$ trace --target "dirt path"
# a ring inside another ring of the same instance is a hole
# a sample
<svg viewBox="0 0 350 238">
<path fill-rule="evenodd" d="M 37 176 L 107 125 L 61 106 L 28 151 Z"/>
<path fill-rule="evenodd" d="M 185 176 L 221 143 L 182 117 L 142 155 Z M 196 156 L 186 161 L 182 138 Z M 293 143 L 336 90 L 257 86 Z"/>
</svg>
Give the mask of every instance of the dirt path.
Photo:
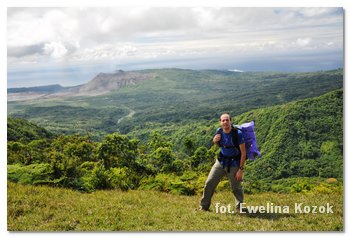
<svg viewBox="0 0 350 238">
<path fill-rule="evenodd" d="M 135 113 L 135 111 L 128 107 L 126 108 L 129 110 L 129 114 L 119 119 L 117 123 L 119 124 L 122 120 L 128 118 L 132 118 Z"/>
</svg>

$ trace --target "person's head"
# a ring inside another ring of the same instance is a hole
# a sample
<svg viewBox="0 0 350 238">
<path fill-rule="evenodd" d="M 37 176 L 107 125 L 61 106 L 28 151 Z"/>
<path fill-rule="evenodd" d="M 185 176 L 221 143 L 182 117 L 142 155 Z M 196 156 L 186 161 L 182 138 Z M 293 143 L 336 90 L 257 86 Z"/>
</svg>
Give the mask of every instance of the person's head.
<svg viewBox="0 0 350 238">
<path fill-rule="evenodd" d="M 229 129 L 231 125 L 231 118 L 229 114 L 227 113 L 223 113 L 220 117 L 220 126 L 224 129 Z"/>
</svg>

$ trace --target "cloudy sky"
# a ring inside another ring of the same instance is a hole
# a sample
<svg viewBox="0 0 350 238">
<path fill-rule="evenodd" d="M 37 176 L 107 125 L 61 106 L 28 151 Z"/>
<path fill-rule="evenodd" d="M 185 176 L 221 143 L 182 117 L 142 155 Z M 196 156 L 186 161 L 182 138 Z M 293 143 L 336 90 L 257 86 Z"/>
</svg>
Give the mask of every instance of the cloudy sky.
<svg viewBox="0 0 350 238">
<path fill-rule="evenodd" d="M 325 70 L 343 67 L 343 8 L 337 8 L 215 8 L 211 7 L 203 8 L 150 7 L 140 8 L 113 7 L 107 8 L 11 8 L 7 8 L 7 87 L 23 87 L 54 84 L 58 83 L 64 86 L 78 85 L 92 79 L 98 72 L 112 72 L 119 69 L 130 70 L 171 67 L 194 69 L 235 69 L 245 71 L 310 71 Z"/>
</svg>

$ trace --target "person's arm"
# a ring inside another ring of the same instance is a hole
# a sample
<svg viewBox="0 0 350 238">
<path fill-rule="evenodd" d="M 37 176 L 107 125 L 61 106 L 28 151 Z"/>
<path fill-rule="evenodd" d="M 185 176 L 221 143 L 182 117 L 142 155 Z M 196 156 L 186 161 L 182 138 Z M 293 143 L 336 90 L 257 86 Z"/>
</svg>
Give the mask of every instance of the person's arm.
<svg viewBox="0 0 350 238">
<path fill-rule="evenodd" d="M 241 157 L 240 164 L 240 168 L 244 168 L 246 159 L 246 152 L 245 143 L 241 144 L 240 145 Z"/>
<path fill-rule="evenodd" d="M 240 144 L 241 157 L 240 164 L 240 166 L 235 176 L 238 181 L 242 181 L 243 177 L 243 172 L 245 164 L 246 158 L 246 152 L 245 143 L 241 143 L 243 144 Z"/>
</svg>

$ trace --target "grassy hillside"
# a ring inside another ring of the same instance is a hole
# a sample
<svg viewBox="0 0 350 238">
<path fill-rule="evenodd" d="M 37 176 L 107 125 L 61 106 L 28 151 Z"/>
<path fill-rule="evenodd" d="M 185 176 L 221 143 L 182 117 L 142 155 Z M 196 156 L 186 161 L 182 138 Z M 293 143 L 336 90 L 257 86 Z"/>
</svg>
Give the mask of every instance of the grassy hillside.
<svg viewBox="0 0 350 238">
<path fill-rule="evenodd" d="M 224 205 L 234 204 L 232 194 L 228 192 L 220 192 L 214 195 L 212 211 L 208 212 L 196 211 L 200 200 L 200 196 L 180 196 L 152 191 L 135 191 L 123 192 L 115 190 L 98 191 L 90 194 L 82 193 L 60 188 L 52 188 L 44 186 L 25 186 L 8 182 L 8 231 L 15 231 L 343 231 L 343 198 L 341 193 L 326 194 L 322 193 L 302 193 L 290 195 L 286 194 L 266 193 L 246 196 L 246 203 L 250 206 L 264 206 L 268 203 L 272 203 L 276 206 L 290 206 L 290 213 L 254 213 L 238 214 L 216 213 L 215 204 Z M 332 209 L 332 213 L 295 213 L 295 203 L 303 203 L 302 207 L 307 206 L 325 206 L 328 202 Z"/>
<path fill-rule="evenodd" d="M 258 108 L 286 103 L 291 101 L 318 96 L 326 92 L 343 87 L 343 73 L 341 69 L 337 70 L 308 73 L 239 73 L 223 71 L 205 70 L 200 71 L 175 69 L 161 69 L 157 70 L 145 70 L 140 72 L 155 74 L 155 78 L 122 88 L 109 94 L 93 97 L 58 98 L 54 99 L 36 99 L 32 101 L 16 102 L 8 102 L 8 114 L 12 116 L 26 118 L 54 132 L 73 133 L 78 132 L 85 135 L 87 130 L 94 133 L 96 138 L 101 138 L 100 134 L 111 133 L 118 130 L 124 133 L 132 131 L 135 127 L 149 123 L 177 123 L 201 120 L 210 120 L 218 116 L 221 112 L 226 111 L 232 112 L 233 116 Z M 125 117 L 132 114 L 132 117 Z"/>
</svg>

